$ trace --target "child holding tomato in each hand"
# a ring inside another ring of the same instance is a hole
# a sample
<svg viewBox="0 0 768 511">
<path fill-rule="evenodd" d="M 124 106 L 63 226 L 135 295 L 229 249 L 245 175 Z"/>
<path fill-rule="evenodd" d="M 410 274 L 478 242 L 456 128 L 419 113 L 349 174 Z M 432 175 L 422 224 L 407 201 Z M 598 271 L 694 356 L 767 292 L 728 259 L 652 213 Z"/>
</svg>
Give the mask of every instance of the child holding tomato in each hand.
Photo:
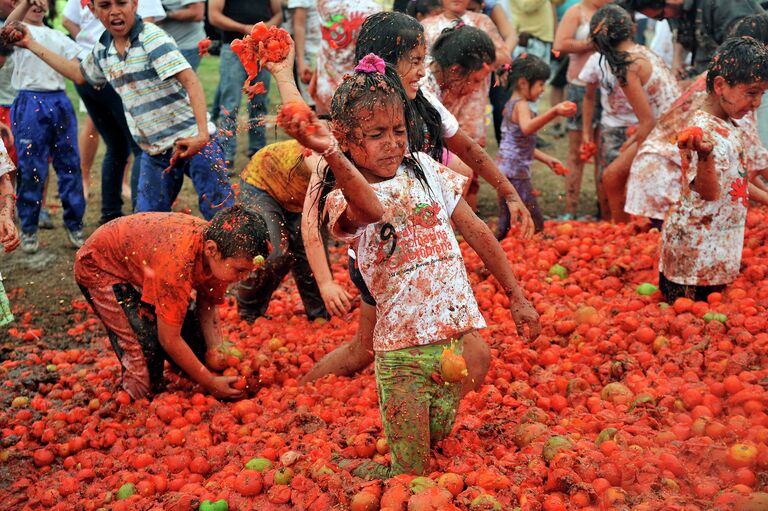
<svg viewBox="0 0 768 511">
<path fill-rule="evenodd" d="M 707 72 L 707 99 L 691 119 L 690 126 L 678 139 L 680 149 L 691 162 L 687 169 L 682 169 L 682 193 L 667 215 L 664 225 L 660 263 L 660 290 L 670 303 L 680 296 L 700 301 L 735 280 L 739 273 L 748 201 L 748 170 L 745 164 L 745 152 L 734 121 L 742 118 L 759 107 L 763 93 L 768 89 L 768 48 L 754 39 L 745 37 L 728 39 L 715 54 Z"/>
<path fill-rule="evenodd" d="M 214 375 L 201 361 L 217 371 L 226 368 L 226 357 L 220 349 L 222 342 L 217 305 L 222 303 L 228 285 L 246 278 L 258 262 L 268 254 L 268 234 L 266 224 L 260 216 L 240 206 L 235 206 L 217 214 L 210 223 L 188 215 L 177 213 L 141 213 L 113 220 L 96 230 L 77 253 L 74 266 L 75 278 L 84 295 L 105 326 L 112 346 L 123 368 L 122 386 L 133 399 L 146 398 L 163 388 L 162 378 L 165 359 L 174 362 L 192 379 L 217 397 L 236 398 L 242 394 L 233 384 L 237 378 Z"/>
<path fill-rule="evenodd" d="M 563 102 L 554 106 L 542 115 L 536 115 L 535 103 L 543 92 L 545 84 L 551 74 L 549 65 L 534 55 L 521 54 L 512 64 L 501 69 L 498 74 L 502 82 L 512 94 L 506 106 L 502 123 L 502 137 L 497 156 L 499 167 L 513 185 L 531 214 L 537 232 L 543 230 L 543 217 L 534 193 L 531 178 L 531 167 L 534 158 L 548 165 L 556 174 L 565 175 L 567 171 L 560 161 L 544 153 L 536 148 L 536 133 L 547 124 L 560 116 L 571 117 L 576 114 L 576 104 L 568 102 Z M 499 241 L 506 236 L 510 228 L 510 216 L 506 205 L 501 203 L 496 236 Z"/>
</svg>

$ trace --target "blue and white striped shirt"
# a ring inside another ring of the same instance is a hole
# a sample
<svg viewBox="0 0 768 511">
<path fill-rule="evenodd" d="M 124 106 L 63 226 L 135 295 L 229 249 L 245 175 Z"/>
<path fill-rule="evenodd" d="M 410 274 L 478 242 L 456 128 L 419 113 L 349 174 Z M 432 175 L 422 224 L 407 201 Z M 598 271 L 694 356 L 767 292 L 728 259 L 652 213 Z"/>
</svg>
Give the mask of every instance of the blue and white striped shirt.
<svg viewBox="0 0 768 511">
<path fill-rule="evenodd" d="M 191 67 L 179 51 L 173 39 L 162 29 L 151 23 L 144 23 L 138 15 L 130 34 L 130 45 L 124 56 L 118 54 L 111 34 L 106 30 L 90 54 L 81 62 L 81 70 L 87 81 L 97 89 L 108 83 L 115 89 L 122 99 L 128 126 L 134 139 L 143 151 L 151 155 L 160 154 L 172 148 L 177 139 L 198 135 L 197 125 L 187 92 L 180 82 L 174 78 L 176 74 Z"/>
</svg>

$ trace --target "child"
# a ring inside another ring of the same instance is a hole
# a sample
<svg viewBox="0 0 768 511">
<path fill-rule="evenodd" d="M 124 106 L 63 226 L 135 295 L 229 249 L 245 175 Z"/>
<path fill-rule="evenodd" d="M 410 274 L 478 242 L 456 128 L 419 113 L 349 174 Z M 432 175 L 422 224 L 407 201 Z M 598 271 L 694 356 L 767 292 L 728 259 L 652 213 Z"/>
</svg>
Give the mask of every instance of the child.
<svg viewBox="0 0 768 511">
<path fill-rule="evenodd" d="M 669 303 L 682 296 L 699 301 L 735 280 L 739 273 L 748 200 L 748 170 L 744 163 L 744 152 L 733 120 L 739 119 L 758 108 L 763 94 L 768 87 L 768 49 L 754 38 L 730 38 L 716 52 L 707 71 L 707 97 L 701 108 L 691 117 L 690 126 L 701 130 L 699 134 L 692 132 L 687 140 L 680 139 L 679 147 L 689 155 L 690 167 L 682 170 L 682 193 L 667 215 L 662 233 L 659 288 Z"/>
<path fill-rule="evenodd" d="M 16 227 L 14 223 L 14 203 L 15 196 L 12 178 L 15 168 L 1 138 L 0 141 L 0 243 L 7 254 L 18 247 L 20 241 Z"/>
<path fill-rule="evenodd" d="M 456 118 L 460 127 L 467 136 L 481 147 L 485 147 L 486 115 L 486 107 L 488 100 L 489 77 L 495 65 L 500 61 L 507 63 L 497 52 L 492 39 L 482 30 L 467 25 L 459 24 L 454 27 L 445 29 L 431 46 L 431 59 L 423 85 L 423 90 L 436 97 Z M 466 199 L 475 209 L 479 187 L 478 176 L 474 176 Z"/>
<path fill-rule="evenodd" d="M 19 180 L 17 205 L 21 226 L 21 250 L 30 255 L 39 250 L 38 223 L 50 159 L 57 174 L 58 188 L 64 211 L 64 221 L 71 245 L 77 249 L 85 242 L 82 230 L 85 205 L 77 141 L 77 118 L 71 103 L 66 94 L 64 77 L 29 50 L 17 49 L 12 56 L 14 63 L 12 85 L 18 92 L 11 109 L 11 117 L 19 168 Z M 62 33 L 43 25 L 43 19 L 47 11 L 47 0 L 36 0 L 33 6 L 29 0 L 21 0 L 8 19 L 8 24 L 24 19 L 24 26 L 31 36 L 41 41 L 52 50 L 76 61 L 81 52 L 80 47 Z"/>
<path fill-rule="evenodd" d="M 354 47 L 360 27 L 366 17 L 381 10 L 376 0 L 357 0 L 353 2 L 346 0 L 317 0 L 317 7 L 322 37 L 321 46 L 317 56 L 317 67 L 314 79 L 310 86 L 310 92 L 315 101 L 317 114 L 328 114 L 334 92 L 341 82 L 345 74 L 352 72 L 356 62 L 354 58 Z"/>
<path fill-rule="evenodd" d="M 426 52 L 423 27 L 411 17 L 395 12 L 382 12 L 371 16 L 362 24 L 355 55 L 361 59 L 370 53 L 378 55 L 395 68 L 404 88 L 409 103 L 413 108 L 417 145 L 434 159 L 445 164 L 444 158 L 449 150 L 458 154 L 460 158 L 470 163 L 472 172 L 481 176 L 497 189 L 499 200 L 514 218 L 522 217 L 520 236 L 526 238 L 533 233 L 533 223 L 527 210 L 520 200 L 515 190 L 484 150 L 464 133 L 455 118 L 434 95 L 419 88 L 425 73 L 424 63 Z M 361 370 L 373 362 L 373 327 L 376 321 L 374 301 L 365 285 L 356 263 L 354 251 L 349 251 L 349 265 L 351 280 L 360 289 L 361 299 L 359 327 L 355 338 L 336 349 L 318 362 L 304 378 L 309 381 L 331 373 L 348 375 Z M 470 361 L 469 368 L 472 384 L 467 386 L 466 391 L 482 384 L 490 361 L 487 345 L 481 338 L 466 335 L 464 345 L 466 358 Z M 316 225 L 302 229 L 309 260 L 317 277 L 322 273 L 326 257 L 321 251 L 321 239 Z M 311 222 L 317 215 L 317 200 L 312 198 L 304 212 L 305 221 Z M 315 172 L 309 188 L 313 191 L 318 188 L 314 183 L 320 179 Z"/>
<path fill-rule="evenodd" d="M 569 58 L 567 73 L 566 99 L 577 104 L 577 114 L 567 122 L 568 138 L 568 155 L 566 163 L 569 173 L 566 178 L 565 201 L 565 213 L 561 218 L 565 220 L 575 218 L 578 214 L 579 198 L 584 166 L 579 154 L 582 143 L 582 105 L 585 92 L 585 83 L 579 79 L 579 75 L 586 62 L 595 50 L 589 38 L 591 17 L 598 9 L 609 2 L 609 0 L 583 0 L 566 11 L 557 27 L 553 44 L 553 50 L 558 53 L 568 54 Z"/>
<path fill-rule="evenodd" d="M 442 10 L 442 0 L 410 0 L 406 9 L 406 13 L 420 22 L 429 17 L 438 15 Z"/>
<path fill-rule="evenodd" d="M 96 230 L 76 255 L 74 269 L 75 278 L 85 297 L 106 327 L 111 344 L 123 368 L 122 388 L 134 399 L 141 399 L 161 390 L 164 360 L 174 362 L 192 379 L 217 397 L 232 398 L 240 396 L 241 392 L 231 386 L 237 377 L 214 376 L 200 361 L 204 360 L 214 369 L 223 370 L 218 348 L 222 342 L 217 305 L 223 303 L 227 285 L 243 279 L 255 268 L 255 258 L 268 255 L 267 230 L 263 219 L 238 205 L 218 213 L 210 223 L 184 213 L 142 213 L 113 220 Z M 197 297 L 190 303 L 193 290 Z"/>
<path fill-rule="evenodd" d="M 272 295 L 288 272 L 292 272 L 308 319 L 330 318 L 324 302 L 339 316 L 342 310 L 349 307 L 349 298 L 343 288 L 325 285 L 325 292 L 319 288 L 309 264 L 302 239 L 301 214 L 310 180 L 311 170 L 318 165 L 317 156 L 304 157 L 304 149 L 295 139 L 265 146 L 254 155 L 241 175 L 242 180 L 239 200 L 245 207 L 258 213 L 263 217 L 267 225 L 272 250 L 264 265 L 258 269 L 237 287 L 237 307 L 241 318 L 249 322 L 265 315 Z M 330 275 L 325 249 L 321 241 L 319 271 Z"/>
<path fill-rule="evenodd" d="M 471 291 L 461 254 L 450 224 L 454 222 L 468 243 L 478 251 L 509 296 L 513 316 L 522 335 L 524 324 L 529 327 L 529 337 L 536 337 L 539 331 L 538 316 L 523 296 L 500 246 L 484 223 L 477 218 L 461 196 L 461 179 L 421 152 L 406 156 L 409 140 L 410 113 L 404 108 L 408 101 L 399 81 L 380 58 L 371 55 L 362 60 L 354 74 L 344 81 L 333 98 L 332 111 L 335 138 L 315 121 L 315 135 L 307 136 L 304 124 L 295 121 L 285 128 L 290 135 L 304 139 L 303 144 L 323 154 L 330 170 L 324 177 L 334 179 L 339 188 L 320 200 L 329 217 L 329 227 L 334 235 L 355 245 L 361 273 L 377 304 L 377 321 L 374 337 L 376 376 L 383 425 L 392 455 L 391 467 L 361 466 L 354 472 L 382 477 L 405 472 L 423 474 L 429 469 L 430 446 L 450 433 L 459 402 L 459 384 L 434 381 L 433 376 L 440 373 L 441 353 L 451 345 L 460 353 L 462 336 L 485 325 Z"/>
<path fill-rule="evenodd" d="M 208 124 L 204 94 L 200 80 L 166 33 L 152 23 L 145 23 L 136 14 L 136 1 L 100 0 L 94 4 L 94 13 L 108 29 L 84 61 L 62 57 L 38 42 L 22 27 L 23 38 L 15 44 L 29 49 L 52 67 L 78 84 L 88 82 L 97 88 L 109 83 L 122 98 L 130 131 L 143 152 L 140 170 L 135 212 L 169 211 L 181 188 L 184 175 L 190 175 L 198 194 L 200 211 L 205 219 L 211 219 L 218 208 L 230 207 L 234 201 L 220 145 L 210 134 L 216 128 Z M 126 80 L 126 76 L 142 78 Z"/>
<path fill-rule="evenodd" d="M 680 95 L 681 91 L 671 70 L 659 56 L 634 41 L 635 28 L 629 13 L 613 3 L 599 9 L 593 16 L 590 23 L 591 33 L 590 37 L 598 51 L 589 58 L 578 78 L 588 84 L 583 107 L 583 136 L 585 141 L 591 141 L 595 88 L 600 84 L 602 104 L 600 158 L 604 199 L 601 203 L 601 213 L 616 222 L 625 222 L 630 219 L 623 209 L 626 199 L 626 184 L 630 168 L 639 146 L 651 131 L 660 115 L 667 110 Z M 630 137 L 627 133 L 629 128 L 636 125 L 635 132 Z"/>
<path fill-rule="evenodd" d="M 506 105 L 502 127 L 502 138 L 498 153 L 497 160 L 505 175 L 514 186 L 531 214 L 537 233 L 543 229 L 543 217 L 535 197 L 531 179 L 531 168 L 534 158 L 544 163 L 557 173 L 561 173 L 562 162 L 536 149 L 536 132 L 559 116 L 570 117 L 576 113 L 572 105 L 565 103 L 556 105 L 540 116 L 536 116 L 535 103 L 544 91 L 545 84 L 550 75 L 550 68 L 548 64 L 536 56 L 523 54 L 511 64 L 498 72 L 501 80 L 512 93 L 510 100 Z M 500 240 L 505 239 L 510 227 L 509 215 L 502 202 L 496 236 Z"/>
</svg>

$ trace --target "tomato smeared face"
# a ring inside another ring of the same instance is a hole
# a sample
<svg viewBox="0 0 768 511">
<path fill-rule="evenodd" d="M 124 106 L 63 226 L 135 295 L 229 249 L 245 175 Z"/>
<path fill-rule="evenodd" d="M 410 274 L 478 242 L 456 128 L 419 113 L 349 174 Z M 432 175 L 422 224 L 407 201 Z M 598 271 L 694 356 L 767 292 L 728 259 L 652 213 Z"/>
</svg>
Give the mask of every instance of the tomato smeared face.
<svg viewBox="0 0 768 511">
<path fill-rule="evenodd" d="M 352 128 L 343 144 L 348 151 L 353 161 L 369 181 L 374 182 L 389 179 L 394 176 L 404 157 L 407 146 L 407 132 L 403 108 L 399 98 L 384 102 L 376 102 L 371 109 L 360 105 L 356 116 L 358 120 L 357 125 Z"/>
</svg>

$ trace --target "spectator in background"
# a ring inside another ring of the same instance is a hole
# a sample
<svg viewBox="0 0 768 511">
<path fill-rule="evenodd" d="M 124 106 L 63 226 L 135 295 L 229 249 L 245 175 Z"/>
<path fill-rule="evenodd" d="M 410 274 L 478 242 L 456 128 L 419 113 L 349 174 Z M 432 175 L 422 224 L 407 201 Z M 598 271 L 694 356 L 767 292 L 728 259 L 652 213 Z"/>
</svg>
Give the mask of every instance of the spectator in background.
<svg viewBox="0 0 768 511">
<path fill-rule="evenodd" d="M 382 10 L 380 4 L 375 0 L 318 0 L 316 3 L 322 37 L 321 46 L 317 58 L 317 68 L 310 89 L 318 114 L 329 114 L 331 100 L 337 88 L 341 83 L 345 74 L 353 72 L 356 65 L 355 58 L 355 48 L 358 35 L 361 26 L 366 17 Z"/>
<path fill-rule="evenodd" d="M 217 93 L 219 111 L 212 114 L 220 122 L 219 126 L 221 134 L 220 140 L 222 144 L 228 168 L 232 171 L 236 152 L 238 124 L 237 118 L 242 98 L 242 90 L 248 75 L 238 57 L 231 48 L 232 41 L 250 33 L 254 24 L 262 22 L 269 26 L 279 25 L 282 20 L 282 12 L 280 0 L 209 0 L 209 22 L 222 31 L 222 45 L 220 57 L 220 78 Z M 266 144 L 265 127 L 259 122 L 267 112 L 268 94 L 256 94 L 248 101 L 248 127 L 249 139 L 247 153 L 249 158 Z M 270 74 L 263 70 L 253 79 L 264 83 L 265 88 L 269 90 Z"/>
<path fill-rule="evenodd" d="M 162 5 L 166 12 L 166 18 L 157 24 L 163 29 L 175 40 L 180 51 L 192 68 L 196 71 L 200 63 L 201 58 L 199 54 L 198 43 L 206 37 L 204 26 L 205 2 L 198 0 L 162 0 Z"/>
<path fill-rule="evenodd" d="M 316 60 L 320 47 L 321 42 L 320 23 L 315 0 L 284 0 L 285 9 L 283 10 L 284 18 L 283 26 L 291 35 L 295 42 L 296 66 L 295 73 L 298 87 L 304 99 L 310 106 L 314 105 L 314 101 L 309 93 L 308 87 L 316 65 Z"/>
<path fill-rule="evenodd" d="M 673 29 L 677 29 L 677 41 L 687 50 L 693 53 L 691 72 L 682 73 L 678 70 L 678 75 L 695 76 L 705 71 L 718 46 L 722 44 L 737 21 L 747 16 L 764 12 L 758 0 L 622 0 L 621 4 L 630 11 L 637 11 L 649 17 L 660 20 L 665 19 L 669 20 Z"/>
<path fill-rule="evenodd" d="M 569 64 L 569 57 L 567 53 L 562 53 L 554 50 L 550 61 L 552 69 L 552 78 L 550 81 L 550 104 L 554 105 L 562 102 L 565 98 L 565 88 L 567 84 L 567 72 Z M 581 0 L 553 0 L 552 3 L 555 8 L 555 27 L 557 27 L 568 9 L 579 2 Z M 560 137 L 564 136 L 566 132 L 566 128 L 565 124 L 555 120 L 552 126 L 552 131 L 555 136 Z"/>
<path fill-rule="evenodd" d="M 131 188 L 133 200 L 137 197 L 137 190 L 141 151 L 129 131 L 121 98 L 110 85 L 106 84 L 98 90 L 87 82 L 81 85 L 75 84 L 76 89 L 95 129 L 105 142 L 105 153 L 102 161 L 101 208 L 100 225 L 123 215 L 122 182 L 129 156 L 132 152 L 134 159 L 131 174 Z M 80 46 L 87 53 L 91 53 L 95 45 L 106 29 L 87 5 L 80 0 L 68 0 L 63 12 L 62 24 Z M 138 14 L 144 21 L 155 22 L 162 21 L 166 15 L 160 0 L 140 0 L 138 6 Z M 92 163 L 98 145 L 98 138 L 87 130 L 80 135 L 81 151 Z"/>
<path fill-rule="evenodd" d="M 550 0 L 508 0 L 510 7 L 513 26 L 518 35 L 518 43 L 512 55 L 516 57 L 523 53 L 538 57 L 549 65 L 555 26 L 555 12 Z"/>
<path fill-rule="evenodd" d="M 439 14 L 442 10 L 442 0 L 413 0 L 408 3 L 406 13 L 421 22 L 425 18 Z"/>
</svg>

